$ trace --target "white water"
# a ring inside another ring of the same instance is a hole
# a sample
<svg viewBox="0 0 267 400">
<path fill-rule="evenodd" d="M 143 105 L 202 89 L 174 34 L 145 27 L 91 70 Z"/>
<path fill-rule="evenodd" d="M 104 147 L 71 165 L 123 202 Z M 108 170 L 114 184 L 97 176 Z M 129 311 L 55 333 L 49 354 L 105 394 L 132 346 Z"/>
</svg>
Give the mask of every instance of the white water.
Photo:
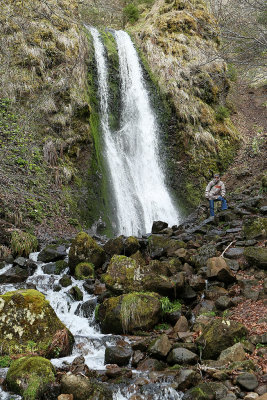
<svg viewBox="0 0 267 400">
<path fill-rule="evenodd" d="M 139 235 L 151 231 L 153 221 L 162 220 L 171 225 L 179 223 L 179 218 L 165 184 L 158 153 L 158 129 L 155 117 L 152 110 L 142 74 L 142 70 L 137 53 L 129 36 L 126 32 L 118 31 L 114 33 L 117 44 L 120 67 L 122 108 L 121 113 L 120 130 L 115 132 L 111 131 L 108 120 L 109 106 L 108 71 L 105 55 L 105 49 L 98 32 L 94 27 L 90 29 L 94 42 L 97 67 L 101 115 L 101 123 L 103 132 L 106 156 L 110 172 L 116 203 L 117 225 L 117 234 L 132 235 Z"/>
</svg>

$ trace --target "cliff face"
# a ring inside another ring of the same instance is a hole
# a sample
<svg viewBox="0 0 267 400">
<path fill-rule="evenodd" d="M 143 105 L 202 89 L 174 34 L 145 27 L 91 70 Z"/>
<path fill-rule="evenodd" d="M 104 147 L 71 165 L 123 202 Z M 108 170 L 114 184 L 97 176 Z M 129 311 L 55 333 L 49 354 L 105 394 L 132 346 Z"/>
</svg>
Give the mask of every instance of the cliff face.
<svg viewBox="0 0 267 400">
<path fill-rule="evenodd" d="M 229 118 L 229 112 L 226 106 L 226 97 L 229 87 L 229 82 L 226 76 L 226 65 L 218 59 L 216 52 L 219 42 L 217 24 L 207 9 L 206 2 L 202 0 L 187 1 L 181 0 L 157 0 L 151 10 L 142 14 L 137 24 L 129 28 L 148 65 L 152 79 L 156 82 L 169 108 L 169 117 L 167 133 L 165 142 L 169 150 L 169 166 L 171 185 L 190 203 L 196 206 L 203 195 L 203 190 L 205 183 L 215 171 L 224 171 L 231 161 L 235 153 L 238 142 L 238 135 Z"/>
<path fill-rule="evenodd" d="M 56 224 L 61 225 L 64 232 L 64 222 L 77 223 L 67 219 L 79 209 L 86 208 L 86 184 L 92 151 L 92 145 L 89 125 L 90 109 L 87 86 L 87 77 L 89 54 L 87 37 L 79 20 L 77 1 L 64 0 L 60 1 L 48 0 L 41 2 L 37 0 L 14 1 L 2 0 L 0 7 L 0 127 L 1 138 L 0 175 L 1 180 L 0 209 L 1 217 L 19 225 L 34 225 L 50 220 L 52 227 Z"/>
</svg>

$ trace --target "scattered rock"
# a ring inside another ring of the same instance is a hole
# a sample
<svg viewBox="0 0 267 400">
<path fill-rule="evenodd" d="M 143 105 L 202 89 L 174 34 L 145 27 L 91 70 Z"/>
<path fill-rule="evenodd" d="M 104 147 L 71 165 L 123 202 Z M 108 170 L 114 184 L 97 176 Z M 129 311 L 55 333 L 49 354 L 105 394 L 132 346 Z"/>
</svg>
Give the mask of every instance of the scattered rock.
<svg viewBox="0 0 267 400">
<path fill-rule="evenodd" d="M 222 351 L 219 357 L 219 361 L 224 361 L 225 363 L 232 362 L 241 361 L 245 360 L 246 356 L 243 345 L 240 342 Z"/>
<path fill-rule="evenodd" d="M 47 263 L 52 262 L 63 259 L 67 256 L 67 250 L 66 246 L 62 245 L 49 245 L 43 249 L 38 255 L 38 261 L 41 261 Z"/>
<path fill-rule="evenodd" d="M 68 394 L 73 394 L 75 400 L 86 400 L 95 398 L 101 400 L 112 400 L 112 392 L 106 385 L 98 383 L 86 377 L 78 375 L 70 374 L 66 374 L 62 376 L 61 385 L 61 392 Z"/>
<path fill-rule="evenodd" d="M 223 282 L 227 283 L 231 283 L 235 281 L 235 277 L 233 273 L 230 269 L 225 260 L 221 257 L 214 257 L 207 260 L 207 277 L 211 279 L 216 279 Z"/>
<path fill-rule="evenodd" d="M 111 346 L 106 348 L 105 353 L 105 364 L 116 364 L 119 366 L 123 366 L 128 365 L 130 359 L 132 355 L 132 351 L 131 348 L 122 346 Z"/>
<path fill-rule="evenodd" d="M 179 364 L 191 364 L 197 361 L 198 357 L 197 354 L 194 353 L 189 350 L 182 348 L 177 348 L 172 350 L 168 356 L 167 361 L 170 365 Z"/>
<path fill-rule="evenodd" d="M 163 334 L 158 338 L 153 341 L 149 347 L 148 352 L 152 355 L 159 358 L 163 358 L 166 357 L 169 352 L 171 348 L 171 344 L 166 334 Z"/>
<path fill-rule="evenodd" d="M 258 386 L 258 382 L 257 377 L 253 374 L 248 372 L 244 372 L 239 375 L 236 380 L 237 382 L 243 389 L 248 390 L 253 390 Z"/>
</svg>

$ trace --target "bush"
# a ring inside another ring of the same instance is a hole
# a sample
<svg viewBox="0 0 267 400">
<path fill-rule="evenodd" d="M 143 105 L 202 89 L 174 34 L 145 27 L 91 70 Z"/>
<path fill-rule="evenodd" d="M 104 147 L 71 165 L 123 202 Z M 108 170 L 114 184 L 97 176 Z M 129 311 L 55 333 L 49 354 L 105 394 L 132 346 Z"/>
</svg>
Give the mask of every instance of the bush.
<svg viewBox="0 0 267 400">
<path fill-rule="evenodd" d="M 28 257 L 31 252 L 33 252 L 37 251 L 38 247 L 38 242 L 37 238 L 29 233 L 21 231 L 13 231 L 11 237 L 11 246 L 12 252 L 14 256 L 21 256 Z"/>
<path fill-rule="evenodd" d="M 238 74 L 236 69 L 234 65 L 232 64 L 228 64 L 227 67 L 227 76 L 232 82 L 236 82 L 237 80 Z"/>
<path fill-rule="evenodd" d="M 216 111 L 215 116 L 216 120 L 221 122 L 222 121 L 223 121 L 230 116 L 230 111 L 224 106 L 219 106 Z"/>
<path fill-rule="evenodd" d="M 132 3 L 130 3 L 123 9 L 123 13 L 128 23 L 129 22 L 133 23 L 136 22 L 139 18 L 139 11 L 136 5 Z"/>
</svg>

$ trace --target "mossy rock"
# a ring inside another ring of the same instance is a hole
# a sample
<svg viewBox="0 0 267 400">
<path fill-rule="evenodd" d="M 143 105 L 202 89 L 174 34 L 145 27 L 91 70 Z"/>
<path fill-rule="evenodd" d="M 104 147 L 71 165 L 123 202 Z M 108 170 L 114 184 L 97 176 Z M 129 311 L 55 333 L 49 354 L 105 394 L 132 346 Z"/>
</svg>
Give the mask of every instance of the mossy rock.
<svg viewBox="0 0 267 400">
<path fill-rule="evenodd" d="M 62 376 L 61 385 L 61 389 L 62 393 L 70 394 L 74 395 L 75 400 L 87 400 L 91 399 L 104 400 L 112 400 L 112 392 L 110 388 L 103 384 L 97 382 L 92 379 L 89 379 L 85 376 L 76 375 L 72 374 L 66 374 Z"/>
<path fill-rule="evenodd" d="M 79 287 L 75 286 L 71 288 L 68 293 L 69 293 L 72 298 L 76 301 L 82 301 L 83 299 L 83 294 L 81 290 L 80 291 Z"/>
<path fill-rule="evenodd" d="M 135 253 L 140 249 L 140 245 L 138 240 L 136 237 L 132 236 L 128 237 L 127 237 L 124 244 L 125 251 L 125 255 L 128 256 L 130 256 Z"/>
<path fill-rule="evenodd" d="M 202 335 L 197 340 L 198 345 L 202 347 L 202 357 L 205 359 L 214 359 L 218 357 L 222 351 L 234 345 L 238 341 L 242 340 L 243 338 L 247 336 L 247 330 L 243 324 L 233 321 L 220 319 L 216 319 L 211 321 L 206 327 L 204 327 Z"/>
<path fill-rule="evenodd" d="M 59 350 L 57 356 L 67 355 L 71 352 L 74 341 L 72 334 L 59 319 L 47 300 L 44 295 L 36 290 L 31 289 L 27 290 L 21 290 L 9 292 L 0 296 L 0 309 L 1 313 L 0 326 L 0 345 L 2 350 L 2 354 L 16 355 L 16 354 L 32 352 L 33 347 L 35 352 L 44 355 L 54 356 L 49 348 L 54 339 L 58 336 L 59 332 L 66 331 L 67 341 L 67 346 L 64 348 L 59 346 Z"/>
<path fill-rule="evenodd" d="M 66 261 L 62 260 L 57 260 L 55 264 L 56 264 L 56 268 L 55 273 L 56 274 L 60 275 L 68 266 L 68 263 Z"/>
<path fill-rule="evenodd" d="M 6 381 L 8 389 L 17 394 L 22 395 L 24 400 L 35 400 L 41 398 L 42 392 L 46 385 L 51 384 L 55 381 L 55 371 L 53 366 L 50 361 L 44 358 L 36 356 L 37 357 L 23 357 L 16 360 L 12 362 L 7 374 Z"/>
<path fill-rule="evenodd" d="M 110 239 L 105 243 L 104 248 L 105 252 L 111 256 L 115 255 L 115 254 L 119 255 L 124 253 L 124 236 L 118 236 L 120 237 Z"/>
<path fill-rule="evenodd" d="M 213 400 L 219 398 L 224 398 L 227 394 L 228 390 L 226 386 L 221 383 L 211 382 L 207 382 L 209 383 L 202 383 L 192 388 L 188 391 L 186 393 L 184 397 L 182 398 L 185 400 Z"/>
<path fill-rule="evenodd" d="M 67 287 L 71 285 L 72 283 L 71 277 L 70 276 L 65 274 L 65 276 L 64 274 L 60 280 L 59 279 L 59 284 L 63 287 Z"/>
<path fill-rule="evenodd" d="M 260 268 L 267 269 L 267 248 L 257 247 L 246 247 L 244 251 L 244 255 L 247 259 L 250 265 L 252 266 L 256 266 Z"/>
<path fill-rule="evenodd" d="M 99 306 L 98 313 L 98 317 L 103 333 L 112 333 L 116 334 L 127 333 L 133 333 L 140 330 L 148 330 L 158 323 L 161 317 L 161 304 L 159 295 L 155 293 L 140 293 L 134 292 L 132 293 L 107 299 Z"/>
<path fill-rule="evenodd" d="M 38 247 L 38 242 L 37 238 L 33 235 L 26 232 L 20 231 L 13 231 L 11 235 L 11 246 L 12 252 L 15 257 L 17 256 L 21 256 L 28 257 L 30 253 L 37 251 Z"/>
<path fill-rule="evenodd" d="M 259 218 L 249 218 L 245 221 L 243 229 L 244 234 L 247 239 L 266 238 L 267 234 L 267 218 L 261 217 L 257 217 Z"/>
<path fill-rule="evenodd" d="M 84 263 L 79 263 L 75 268 L 75 277 L 80 280 L 84 280 L 94 278 L 94 266 L 92 263 L 82 262 Z"/>
<path fill-rule="evenodd" d="M 72 243 L 69 254 L 69 265 L 71 274 L 74 274 L 76 265 L 82 262 L 88 262 L 93 264 L 97 268 L 103 264 L 105 260 L 105 253 L 103 249 L 97 243 L 94 239 L 84 232 L 80 232 L 75 238 Z"/>
<path fill-rule="evenodd" d="M 161 235 L 151 235 L 149 238 L 149 250 L 152 257 L 153 258 L 158 258 L 162 256 L 165 256 L 172 253 L 180 247 L 178 242 L 176 240 L 170 239 Z"/>
</svg>

